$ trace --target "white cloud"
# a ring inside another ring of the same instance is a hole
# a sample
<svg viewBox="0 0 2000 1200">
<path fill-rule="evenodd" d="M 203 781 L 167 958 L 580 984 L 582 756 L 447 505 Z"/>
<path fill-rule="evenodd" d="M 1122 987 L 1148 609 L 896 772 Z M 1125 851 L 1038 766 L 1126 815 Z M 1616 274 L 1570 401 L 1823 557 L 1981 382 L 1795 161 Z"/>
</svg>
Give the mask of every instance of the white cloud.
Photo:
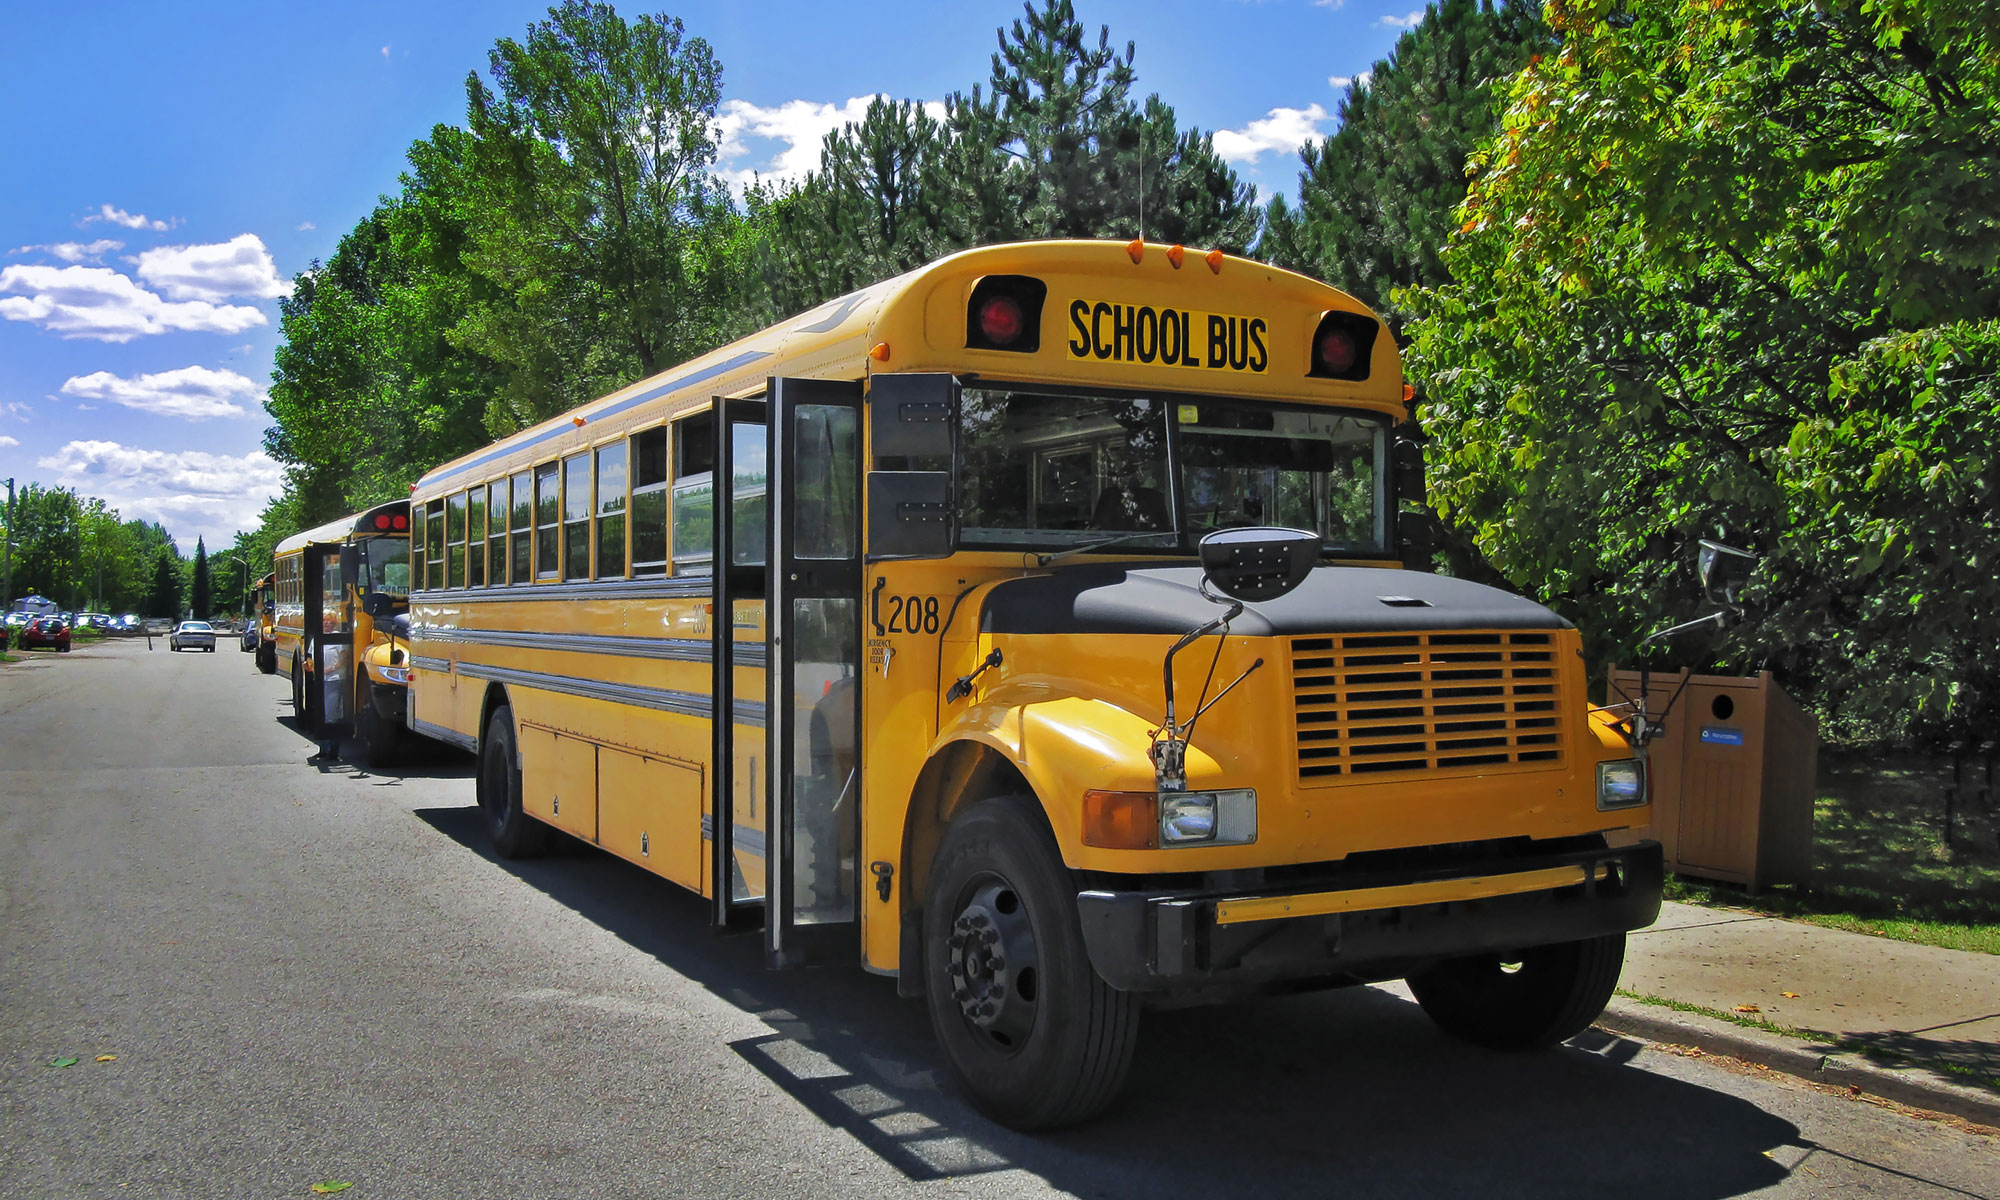
<svg viewBox="0 0 2000 1200">
<path fill-rule="evenodd" d="M 1315 6 L 1337 10 L 1344 7 L 1345 0 L 1314 0 Z"/>
<path fill-rule="evenodd" d="M 108 239 L 100 239 L 89 243 L 71 242 L 21 246 L 9 251 L 9 255 L 19 255 L 38 251 L 46 253 L 62 261 L 72 263 L 99 261 L 104 254 L 124 248 L 124 242 Z"/>
<path fill-rule="evenodd" d="M 380 49 L 381 56 L 386 60 L 390 59 L 391 55 L 391 49 L 389 45 L 383 45 Z"/>
<path fill-rule="evenodd" d="M 103 204 L 100 208 L 100 213 L 84 217 L 79 224 L 86 225 L 100 221 L 106 221 L 132 229 L 146 229 L 156 231 L 165 231 L 173 227 L 169 221 L 148 218 L 144 215 L 128 213 L 109 204 Z"/>
<path fill-rule="evenodd" d="M 841 106 L 804 100 L 791 100 L 774 107 L 762 107 L 740 100 L 727 100 L 720 107 L 716 125 L 719 144 L 718 172 L 739 195 L 754 177 L 794 183 L 818 167 L 824 137 L 845 125 L 862 121 L 875 95 L 850 98 Z M 760 158 L 752 154 L 751 140 L 780 143 L 781 148 Z M 945 109 L 941 101 L 922 105 L 934 119 L 943 119 Z"/>
<path fill-rule="evenodd" d="M 183 548 L 191 548 L 197 537 L 206 538 L 210 546 L 228 545 L 237 531 L 256 527 L 261 511 L 282 488 L 283 469 L 260 450 L 239 457 L 196 451 L 172 452 L 130 447 L 111 441 L 72 441 L 52 455 L 39 459 L 37 466 L 55 472 L 58 484 L 102 497 L 125 518 L 161 522 Z"/>
<path fill-rule="evenodd" d="M 1372 70 L 1364 70 L 1353 76 L 1330 76 L 1328 81 L 1331 86 L 1337 89 L 1345 89 L 1354 84 L 1367 86 L 1372 79 Z"/>
<path fill-rule="evenodd" d="M 0 447 L 18 447 L 20 444 L 19 440 L 10 436 L 0 435 Z"/>
<path fill-rule="evenodd" d="M 214 370 L 196 365 L 160 373 L 143 374 L 128 380 L 103 371 L 68 379 L 60 388 L 63 394 L 80 398 L 112 402 L 142 411 L 194 420 L 245 415 L 247 409 L 235 401 L 242 400 L 261 405 L 267 397 L 255 381 L 229 370 Z"/>
<path fill-rule="evenodd" d="M 1397 17 L 1393 15 L 1384 15 L 1375 22 L 1376 27 L 1383 27 L 1405 29 L 1413 28 L 1422 22 L 1424 15 L 1423 10 L 1416 10 L 1403 17 Z"/>
<path fill-rule="evenodd" d="M 292 283 L 279 278 L 271 255 L 256 234 L 244 233 L 225 243 L 158 247 L 139 254 L 136 271 L 139 278 L 163 291 L 172 300 L 218 301 L 234 296 L 270 299 L 291 295 Z"/>
<path fill-rule="evenodd" d="M 295 230 L 300 232 L 311 231 L 316 231 L 316 224 L 310 221 L 305 221 L 296 226 Z"/>
<path fill-rule="evenodd" d="M 177 331 L 236 333 L 269 323 L 264 313 L 253 307 L 214 304 L 203 301 L 171 303 L 137 285 L 131 278 L 105 267 L 18 265 L 0 269 L 0 293 L 19 293 L 0 300 L 0 318 L 34 323 L 63 337 L 122 343 L 141 336 Z"/>
<path fill-rule="evenodd" d="M 1303 109 L 1281 107 L 1272 109 L 1265 118 L 1252 121 L 1243 130 L 1219 130 L 1213 135 L 1215 151 L 1227 161 L 1254 164 L 1266 150 L 1294 151 L 1306 142 L 1323 140 L 1324 136 L 1319 127 L 1331 119 L 1331 115 L 1320 104 L 1314 103 Z"/>
</svg>

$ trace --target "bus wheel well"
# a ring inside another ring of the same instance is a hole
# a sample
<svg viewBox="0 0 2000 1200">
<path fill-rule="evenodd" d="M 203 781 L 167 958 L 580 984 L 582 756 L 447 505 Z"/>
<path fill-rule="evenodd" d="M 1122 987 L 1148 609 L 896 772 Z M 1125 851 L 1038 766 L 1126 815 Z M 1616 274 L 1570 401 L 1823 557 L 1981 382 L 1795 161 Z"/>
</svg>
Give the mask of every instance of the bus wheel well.
<svg viewBox="0 0 2000 1200">
<path fill-rule="evenodd" d="M 504 685 L 497 683 L 489 683 L 482 701 L 478 724 L 474 733 L 475 738 L 483 741 L 488 723 L 494 710 L 503 707 L 510 707 L 510 701 Z"/>
<path fill-rule="evenodd" d="M 953 743 L 928 761 L 918 776 L 904 828 L 899 891 L 904 950 L 899 975 L 903 985 L 921 988 L 921 971 L 911 965 L 921 959 L 913 957 L 913 930 L 921 930 L 922 899 L 929 882 L 930 867 L 950 823 L 961 812 L 985 798 L 1013 794 L 1034 797 L 1036 793 L 1016 766 L 994 748 L 977 742 L 965 741 Z"/>
</svg>

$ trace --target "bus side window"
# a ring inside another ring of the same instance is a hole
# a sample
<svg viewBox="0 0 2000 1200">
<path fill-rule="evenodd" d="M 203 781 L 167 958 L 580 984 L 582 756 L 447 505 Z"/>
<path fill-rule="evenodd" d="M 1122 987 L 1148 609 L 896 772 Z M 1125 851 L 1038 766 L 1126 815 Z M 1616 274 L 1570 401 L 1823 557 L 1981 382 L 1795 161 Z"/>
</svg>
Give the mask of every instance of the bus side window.
<svg viewBox="0 0 2000 1200">
<path fill-rule="evenodd" d="M 429 503 L 426 516 L 424 537 L 426 581 L 425 586 L 429 589 L 441 589 L 445 586 L 444 569 L 444 501 L 434 500 Z"/>
<path fill-rule="evenodd" d="M 560 510 L 559 483 L 559 464 L 551 462 L 535 467 L 534 543 L 535 547 L 534 576 L 537 580 L 557 578 L 559 572 L 559 548 L 558 541 Z"/>
<path fill-rule="evenodd" d="M 668 429 L 662 427 L 640 431 L 629 439 L 632 472 L 630 513 L 632 572 L 634 576 L 661 576 L 667 574 L 668 552 L 667 531 Z"/>
<path fill-rule="evenodd" d="M 486 529 L 486 489 L 483 485 L 472 488 L 469 494 L 466 543 L 466 572 L 462 584 L 469 587 L 482 586 L 485 581 L 484 569 Z"/>
<path fill-rule="evenodd" d="M 589 579 L 591 573 L 590 519 L 592 506 L 591 474 L 592 454 L 586 451 L 566 458 L 563 463 L 562 558 L 562 576 L 569 580 Z"/>
<path fill-rule="evenodd" d="M 509 508 L 509 487 L 506 478 L 489 484 L 487 538 L 490 585 L 505 585 L 508 581 L 507 550 L 507 527 Z"/>
<path fill-rule="evenodd" d="M 626 549 L 626 447 L 622 442 L 599 447 L 596 453 L 595 497 L 596 545 L 596 578 L 622 578 L 625 573 Z"/>
<path fill-rule="evenodd" d="M 446 518 L 447 568 L 445 586 L 466 586 L 466 536 L 468 493 L 460 492 L 450 495 L 446 500 Z"/>
<path fill-rule="evenodd" d="M 530 472 L 523 471 L 512 476 L 512 516 L 510 549 L 511 581 L 516 584 L 528 583 L 533 579 L 531 546 L 533 519 L 533 504 Z"/>
<path fill-rule="evenodd" d="M 673 560 L 676 573 L 709 571 L 712 565 L 714 445 L 712 413 L 701 412 L 674 424 L 675 451 L 672 484 Z"/>
</svg>

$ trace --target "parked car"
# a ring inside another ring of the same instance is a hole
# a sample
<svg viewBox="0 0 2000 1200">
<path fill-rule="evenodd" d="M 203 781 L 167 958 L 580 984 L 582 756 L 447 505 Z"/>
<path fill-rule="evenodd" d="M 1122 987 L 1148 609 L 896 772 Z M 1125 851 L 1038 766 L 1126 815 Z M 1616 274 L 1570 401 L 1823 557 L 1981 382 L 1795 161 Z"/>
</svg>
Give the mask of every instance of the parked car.
<svg viewBox="0 0 2000 1200">
<path fill-rule="evenodd" d="M 71 632 L 69 623 L 57 617 L 45 616 L 33 619 L 22 629 L 19 639 L 20 648 L 50 647 L 62 652 L 68 652 L 71 648 Z"/>
<path fill-rule="evenodd" d="M 214 630 L 206 621 L 182 621 L 169 636 L 170 650 L 176 651 L 197 648 L 210 652 L 216 649 L 216 638 Z"/>
<path fill-rule="evenodd" d="M 244 652 L 254 652 L 258 645 L 258 627 L 254 621 L 246 621 L 240 636 L 240 649 Z"/>
</svg>

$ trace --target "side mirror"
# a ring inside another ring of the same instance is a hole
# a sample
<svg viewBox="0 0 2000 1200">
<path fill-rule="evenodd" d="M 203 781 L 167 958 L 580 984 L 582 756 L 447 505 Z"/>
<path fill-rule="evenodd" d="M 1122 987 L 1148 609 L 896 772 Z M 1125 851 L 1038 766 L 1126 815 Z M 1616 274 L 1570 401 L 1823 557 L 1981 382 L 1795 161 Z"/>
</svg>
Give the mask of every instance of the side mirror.
<svg viewBox="0 0 2000 1200">
<path fill-rule="evenodd" d="M 1704 595 L 1710 602 L 1731 610 L 1737 609 L 1741 591 L 1759 560 L 1757 556 L 1748 551 L 1708 539 L 1700 539 L 1698 555 L 1698 573 Z"/>
<path fill-rule="evenodd" d="M 1232 599 L 1248 602 L 1264 601 L 1279 598 L 1299 586 L 1318 562 L 1323 543 L 1318 534 L 1298 529 L 1253 527 L 1220 530 L 1203 537 L 1198 545 L 1205 581 Z"/>
<path fill-rule="evenodd" d="M 368 593 L 362 598 L 362 610 L 372 619 L 379 622 L 385 618 L 393 615 L 397 604 L 397 598 L 389 593 L 377 591 Z"/>
</svg>

